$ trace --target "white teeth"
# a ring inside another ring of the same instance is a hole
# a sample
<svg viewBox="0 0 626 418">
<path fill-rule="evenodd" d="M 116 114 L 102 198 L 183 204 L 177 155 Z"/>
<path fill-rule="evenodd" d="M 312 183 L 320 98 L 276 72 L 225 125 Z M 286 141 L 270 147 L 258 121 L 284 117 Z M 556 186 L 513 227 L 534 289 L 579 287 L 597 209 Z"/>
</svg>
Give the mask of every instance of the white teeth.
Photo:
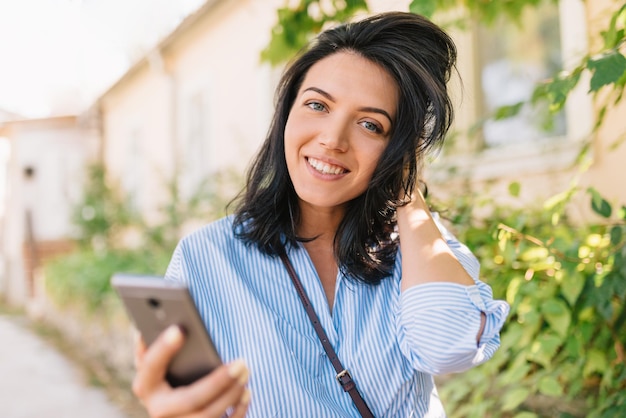
<svg viewBox="0 0 626 418">
<path fill-rule="evenodd" d="M 346 171 L 342 168 L 337 166 L 332 166 L 328 164 L 310 157 L 309 156 L 308 161 L 311 166 L 321 173 L 326 174 L 333 174 L 335 175 L 344 173 Z"/>
</svg>

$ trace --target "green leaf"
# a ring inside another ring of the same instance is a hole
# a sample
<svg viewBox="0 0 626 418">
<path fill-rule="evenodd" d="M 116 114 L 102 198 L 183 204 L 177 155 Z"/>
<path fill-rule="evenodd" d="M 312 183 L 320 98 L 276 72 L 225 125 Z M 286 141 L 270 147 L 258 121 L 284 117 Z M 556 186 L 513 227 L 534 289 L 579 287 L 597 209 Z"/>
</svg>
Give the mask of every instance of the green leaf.
<svg viewBox="0 0 626 418">
<path fill-rule="evenodd" d="M 567 336 L 568 331 L 571 321 L 571 314 L 568 307 L 564 301 L 556 299 L 551 299 L 544 303 L 541 308 L 543 314 L 551 329 L 564 338 Z"/>
<path fill-rule="evenodd" d="M 618 225 L 616 225 L 611 228 L 610 233 L 610 238 L 611 244 L 616 245 L 620 243 L 622 239 L 623 233 L 623 227 Z"/>
<path fill-rule="evenodd" d="M 549 109 L 551 113 L 559 112 L 563 107 L 569 94 L 579 82 L 582 71 L 582 66 L 569 73 L 563 72 L 556 77 L 544 83 L 536 85 L 531 97 L 531 103 L 536 104 L 541 101 L 547 101 L 549 104 Z"/>
<path fill-rule="evenodd" d="M 504 385 L 519 385 L 522 380 L 531 370 L 531 366 L 527 363 L 513 367 L 508 367 L 499 377 L 499 384 Z"/>
<path fill-rule="evenodd" d="M 612 294 L 623 300 L 626 296 L 626 278 L 617 271 L 614 271 L 608 275 L 608 279 L 611 286 L 610 286 Z"/>
<path fill-rule="evenodd" d="M 502 106 L 496 109 L 493 115 L 493 120 L 500 120 L 510 118 L 518 115 L 525 103 L 526 102 L 520 102 L 510 105 Z"/>
<path fill-rule="evenodd" d="M 540 417 L 536 414 L 532 412 L 524 411 L 525 412 L 521 412 L 515 415 L 513 418 L 538 418 Z"/>
<path fill-rule="evenodd" d="M 618 24 L 623 22 L 626 17 L 626 5 L 624 5 L 615 13 L 613 15 L 610 22 L 609 27 L 606 31 L 601 31 L 601 34 L 604 40 L 605 49 L 612 49 L 618 47 L 620 42 L 624 37 L 624 29 L 617 29 Z"/>
<path fill-rule="evenodd" d="M 587 65 L 593 74 L 590 83 L 590 92 L 598 91 L 602 87 L 609 84 L 616 83 L 626 72 L 626 58 L 619 51 L 613 51 L 597 59 L 589 60 Z"/>
<path fill-rule="evenodd" d="M 589 187 L 587 190 L 592 197 L 591 206 L 594 212 L 598 214 L 603 217 L 608 218 L 610 217 L 612 212 L 612 208 L 610 204 L 605 200 L 595 188 Z"/>
<path fill-rule="evenodd" d="M 413 0 L 409 6 L 409 11 L 412 13 L 422 15 L 428 18 L 432 18 L 432 17 L 435 12 L 437 8 L 437 0 Z"/>
<path fill-rule="evenodd" d="M 597 349 L 591 349 L 587 354 L 585 365 L 583 371 L 583 376 L 588 377 L 594 373 L 598 373 L 603 374 L 608 366 L 607 358 L 605 353 Z"/>
<path fill-rule="evenodd" d="M 520 288 L 522 284 L 522 279 L 518 277 L 514 278 L 510 281 L 506 291 L 506 301 L 511 305 L 513 305 L 520 290 Z"/>
<path fill-rule="evenodd" d="M 519 182 L 515 181 L 513 182 L 511 182 L 508 187 L 509 194 L 514 197 L 519 197 L 519 196 L 521 189 L 521 185 Z"/>
<path fill-rule="evenodd" d="M 579 335 L 575 334 L 567 338 L 565 342 L 564 349 L 568 356 L 572 358 L 578 358 L 582 349 L 583 344 Z"/>
<path fill-rule="evenodd" d="M 549 396 L 561 396 L 563 393 L 563 389 L 561 385 L 555 377 L 549 376 L 544 376 L 539 382 L 538 387 L 538 391 L 543 394 Z"/>
<path fill-rule="evenodd" d="M 575 191 L 570 189 L 559 193 L 549 198 L 544 204 L 544 209 L 550 211 L 555 209 L 568 203 L 571 199 Z"/>
<path fill-rule="evenodd" d="M 512 410 L 516 408 L 523 402 L 527 399 L 530 394 L 530 390 L 526 388 L 519 388 L 509 391 L 504 394 L 502 401 L 502 411 L 508 411 Z"/>
<path fill-rule="evenodd" d="M 539 336 L 532 344 L 528 356 L 529 360 L 540 364 L 546 368 L 550 368 L 553 359 L 562 342 L 562 338 L 553 334 L 545 333 Z"/>
<path fill-rule="evenodd" d="M 574 306 L 580 295 L 584 287 L 585 283 L 585 278 L 580 272 L 576 271 L 569 271 L 563 279 L 561 283 L 561 292 L 562 294 L 570 305 L 570 306 Z"/>
<path fill-rule="evenodd" d="M 500 351 L 505 351 L 514 346 L 518 343 L 521 338 L 523 334 L 523 329 L 521 325 L 517 322 L 513 322 L 509 324 L 505 331 L 502 332 L 501 339 Z"/>
</svg>

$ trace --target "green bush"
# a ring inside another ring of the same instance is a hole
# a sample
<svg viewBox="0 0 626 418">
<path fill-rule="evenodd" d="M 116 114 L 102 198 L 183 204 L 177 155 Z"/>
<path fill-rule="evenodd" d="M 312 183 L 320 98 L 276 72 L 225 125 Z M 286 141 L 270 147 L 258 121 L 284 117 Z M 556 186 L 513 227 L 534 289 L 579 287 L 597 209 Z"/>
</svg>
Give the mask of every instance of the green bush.
<svg viewBox="0 0 626 418">
<path fill-rule="evenodd" d="M 98 252 L 85 248 L 69 255 L 52 261 L 46 264 L 45 268 L 46 284 L 46 292 L 58 305 L 63 306 L 78 302 L 88 308 L 94 310 L 98 308 L 112 292 L 110 281 L 111 277 L 114 273 L 121 272 L 144 274 L 164 274 L 172 252 L 166 250 L 159 252 L 143 250 L 113 250 Z"/>
<path fill-rule="evenodd" d="M 483 277 L 493 287 L 495 298 L 506 299 L 511 306 L 511 314 L 502 332 L 502 345 L 492 360 L 466 373 L 447 377 L 439 390 L 451 417 L 478 418 L 588 417 L 607 418 L 626 416 L 626 371 L 624 353 L 626 342 L 626 208 L 622 207 L 615 215 L 610 204 L 590 188 L 592 209 L 605 220 L 592 225 L 580 225 L 570 222 L 563 212 L 563 204 L 574 195 L 568 192 L 549 203 L 547 208 L 513 210 L 495 207 L 489 221 L 480 221 L 472 216 L 473 204 L 466 202 L 454 208 L 456 228 L 461 240 L 465 241 L 481 260 Z"/>
<path fill-rule="evenodd" d="M 239 187 L 240 177 L 229 171 L 214 173 L 209 180 L 200 183 L 192 195 L 182 198 L 176 175 L 162 186 L 167 196 L 166 203 L 159 208 L 162 220 L 156 224 L 147 224 L 131 206 L 117 185 L 108 183 L 104 167 L 98 163 L 88 168 L 82 201 L 75 207 L 72 219 L 77 231 L 78 251 L 48 262 L 44 267 L 47 294 L 60 306 L 78 302 L 93 310 L 97 309 L 111 293 L 110 279 L 114 273 L 121 272 L 163 275 L 175 247 L 185 230 L 186 223 L 192 221 L 208 222 L 224 214 L 224 208 L 229 198 Z M 129 234 L 137 237 L 134 248 L 126 248 L 123 237 Z"/>
</svg>

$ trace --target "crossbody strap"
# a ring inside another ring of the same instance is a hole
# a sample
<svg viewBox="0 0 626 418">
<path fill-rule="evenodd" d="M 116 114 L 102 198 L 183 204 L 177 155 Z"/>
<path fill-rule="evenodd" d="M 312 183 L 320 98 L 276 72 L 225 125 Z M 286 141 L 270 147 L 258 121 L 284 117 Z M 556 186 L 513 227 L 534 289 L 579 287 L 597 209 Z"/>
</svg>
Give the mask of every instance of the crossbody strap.
<svg viewBox="0 0 626 418">
<path fill-rule="evenodd" d="M 311 303 L 287 255 L 283 252 L 280 256 L 294 285 L 309 318 L 324 349 L 336 372 L 336 378 L 344 391 L 348 392 L 358 410 L 363 418 L 374 418 L 374 416 L 359 392 L 348 370 L 344 368 L 331 344 Z"/>
</svg>

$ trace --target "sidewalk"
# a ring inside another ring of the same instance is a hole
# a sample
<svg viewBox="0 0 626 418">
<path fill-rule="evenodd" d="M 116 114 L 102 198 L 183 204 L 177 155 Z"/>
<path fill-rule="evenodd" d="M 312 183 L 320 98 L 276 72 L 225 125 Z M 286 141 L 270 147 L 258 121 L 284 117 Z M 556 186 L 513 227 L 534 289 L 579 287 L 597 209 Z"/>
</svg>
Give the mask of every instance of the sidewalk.
<svg viewBox="0 0 626 418">
<path fill-rule="evenodd" d="M 128 418 L 108 400 L 104 392 L 88 384 L 77 367 L 59 353 L 55 348 L 32 332 L 20 322 L 19 317 L 0 314 L 0 418 L 38 418 L 42 417 L 59 418 Z"/>
</svg>

